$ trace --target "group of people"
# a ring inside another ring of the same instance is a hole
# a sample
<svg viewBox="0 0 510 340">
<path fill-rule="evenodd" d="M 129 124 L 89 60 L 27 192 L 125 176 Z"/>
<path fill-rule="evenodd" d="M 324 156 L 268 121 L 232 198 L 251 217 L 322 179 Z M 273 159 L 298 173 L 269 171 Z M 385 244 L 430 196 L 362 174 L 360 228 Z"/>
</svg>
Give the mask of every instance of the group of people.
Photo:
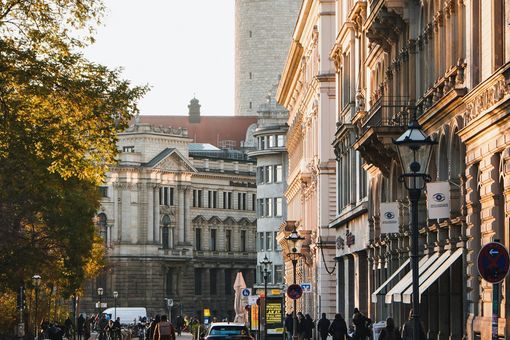
<svg viewBox="0 0 510 340">
<path fill-rule="evenodd" d="M 322 317 L 317 323 L 317 330 L 321 340 L 327 340 L 328 336 L 332 336 L 332 340 L 366 340 L 372 337 L 372 321 L 355 307 L 352 319 L 352 324 L 349 328 L 341 314 L 336 314 L 333 321 L 327 320 L 326 313 L 322 313 Z M 396 325 L 392 317 L 386 319 L 386 325 L 381 331 L 379 335 L 379 340 L 413 340 L 413 328 L 412 309 L 408 320 L 403 326 L 401 331 Z M 298 340 L 311 340 L 313 335 L 312 332 L 315 327 L 315 323 L 309 314 L 303 315 L 300 311 L 297 315 L 297 323 L 296 328 Z M 286 340 L 292 339 L 293 329 L 293 318 L 291 314 L 287 314 L 285 320 Z M 422 325 L 419 330 L 419 336 L 420 340 L 427 339 Z"/>
</svg>

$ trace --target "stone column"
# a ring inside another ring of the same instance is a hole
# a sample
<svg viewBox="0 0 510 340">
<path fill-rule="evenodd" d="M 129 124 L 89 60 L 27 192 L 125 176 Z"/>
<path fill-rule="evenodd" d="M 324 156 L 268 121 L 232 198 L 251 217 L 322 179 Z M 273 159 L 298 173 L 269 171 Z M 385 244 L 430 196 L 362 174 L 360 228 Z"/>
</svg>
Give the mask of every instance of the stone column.
<svg viewBox="0 0 510 340">
<path fill-rule="evenodd" d="M 191 245 L 193 240 L 192 229 L 191 219 L 190 198 L 191 190 L 191 186 L 187 185 L 189 186 L 185 186 L 184 191 L 184 242 L 189 245 Z"/>
<path fill-rule="evenodd" d="M 337 274 L 336 272 L 337 280 L 336 309 L 337 311 L 342 312 L 342 308 L 344 308 L 345 304 L 345 280 L 344 265 L 345 267 L 344 257 L 336 257 L 337 265 Z M 345 311 L 343 311 L 344 313 L 345 315 Z"/>
<path fill-rule="evenodd" d="M 178 220 L 177 227 L 178 225 L 178 241 L 180 245 L 184 243 L 185 241 L 185 230 L 184 217 L 185 213 L 184 208 L 185 204 L 184 199 L 185 195 L 183 186 L 179 185 L 177 191 L 178 195 L 177 202 L 178 208 L 177 212 Z"/>
<path fill-rule="evenodd" d="M 155 203 L 154 194 L 154 188 L 153 184 L 148 183 L 147 186 L 147 243 L 153 243 L 154 239 L 154 207 Z"/>
<path fill-rule="evenodd" d="M 158 201 L 156 200 L 157 204 L 154 204 L 153 233 L 154 242 L 159 244 L 160 240 L 160 219 L 161 221 L 160 214 L 160 206 Z M 154 188 L 154 195 L 157 196 L 159 195 L 159 188 L 158 186 Z"/>
</svg>

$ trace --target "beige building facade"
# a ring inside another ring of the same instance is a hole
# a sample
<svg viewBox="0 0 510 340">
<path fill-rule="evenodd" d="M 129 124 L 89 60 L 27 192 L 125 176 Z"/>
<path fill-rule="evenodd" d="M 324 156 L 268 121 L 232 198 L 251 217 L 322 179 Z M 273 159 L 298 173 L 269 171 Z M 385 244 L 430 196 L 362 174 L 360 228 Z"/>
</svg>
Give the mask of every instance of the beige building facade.
<svg viewBox="0 0 510 340">
<path fill-rule="evenodd" d="M 333 65 L 328 58 L 320 57 L 329 55 L 329 51 L 334 39 L 334 9 L 335 1 L 304 1 L 298 19 L 292 38 L 292 42 L 278 90 L 277 100 L 289 111 L 288 117 L 287 148 L 289 163 L 287 186 L 285 193 L 288 206 L 287 220 L 280 229 L 279 241 L 284 251 L 286 284 L 292 283 L 292 264 L 287 255 L 289 250 L 284 239 L 294 224 L 306 239 L 303 251 L 303 255 L 297 265 L 297 283 L 312 283 L 312 293 L 305 294 L 298 302 L 298 310 L 318 318 L 324 311 L 331 319 L 335 312 L 335 278 L 333 274 L 334 262 L 334 238 L 328 226 L 329 222 L 335 215 L 335 156 L 330 142 L 335 130 L 335 77 Z M 291 312 L 292 302 L 287 300 L 287 312 Z"/>
</svg>

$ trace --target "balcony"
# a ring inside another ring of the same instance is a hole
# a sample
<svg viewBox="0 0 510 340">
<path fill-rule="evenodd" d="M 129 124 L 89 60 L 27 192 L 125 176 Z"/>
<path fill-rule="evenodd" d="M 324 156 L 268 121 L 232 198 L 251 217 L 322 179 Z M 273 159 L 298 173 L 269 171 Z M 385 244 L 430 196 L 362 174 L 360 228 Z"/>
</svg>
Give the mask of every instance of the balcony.
<svg viewBox="0 0 510 340">
<path fill-rule="evenodd" d="M 359 112 L 356 118 L 356 122 L 359 134 L 357 139 L 353 146 L 355 150 L 359 151 L 361 155 L 367 163 L 379 168 L 384 175 L 389 177 L 392 160 L 397 158 L 396 151 L 393 144 L 393 140 L 399 137 L 405 130 L 409 121 L 409 99 L 405 97 L 398 97 L 380 96 L 373 104 L 368 112 Z"/>
<path fill-rule="evenodd" d="M 367 37 L 371 43 L 375 43 L 380 46 L 385 50 L 389 50 L 394 43 L 398 42 L 399 36 L 404 30 L 405 23 L 404 18 L 404 10 L 405 6 L 404 1 L 375 0 L 370 2 L 369 8 L 370 12 L 366 22 L 367 32 Z"/>
</svg>

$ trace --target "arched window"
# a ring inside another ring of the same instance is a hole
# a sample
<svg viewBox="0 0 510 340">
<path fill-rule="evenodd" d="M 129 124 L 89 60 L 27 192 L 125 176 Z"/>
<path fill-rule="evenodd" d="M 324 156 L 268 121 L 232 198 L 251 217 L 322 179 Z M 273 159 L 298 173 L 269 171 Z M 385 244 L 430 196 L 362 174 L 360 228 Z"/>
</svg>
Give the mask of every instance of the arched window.
<svg viewBox="0 0 510 340">
<path fill-rule="evenodd" d="M 107 244 L 108 238 L 107 240 L 108 235 L 107 230 L 107 218 L 106 214 L 102 213 L 101 213 L 97 215 L 97 224 L 99 231 L 100 237 L 103 239 L 105 244 Z"/>
</svg>

